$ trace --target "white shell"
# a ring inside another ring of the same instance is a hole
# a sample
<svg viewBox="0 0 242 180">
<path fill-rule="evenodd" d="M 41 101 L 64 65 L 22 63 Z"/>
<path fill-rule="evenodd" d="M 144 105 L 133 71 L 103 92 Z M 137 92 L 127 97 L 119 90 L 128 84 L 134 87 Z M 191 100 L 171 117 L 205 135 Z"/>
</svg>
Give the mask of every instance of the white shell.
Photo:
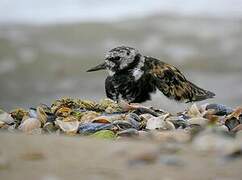
<svg viewBox="0 0 242 180">
<path fill-rule="evenodd" d="M 26 133 L 29 133 L 35 129 L 37 129 L 41 127 L 41 123 L 38 119 L 34 118 L 29 118 L 25 120 L 19 125 L 21 126 L 17 127 L 22 131 Z"/>
</svg>

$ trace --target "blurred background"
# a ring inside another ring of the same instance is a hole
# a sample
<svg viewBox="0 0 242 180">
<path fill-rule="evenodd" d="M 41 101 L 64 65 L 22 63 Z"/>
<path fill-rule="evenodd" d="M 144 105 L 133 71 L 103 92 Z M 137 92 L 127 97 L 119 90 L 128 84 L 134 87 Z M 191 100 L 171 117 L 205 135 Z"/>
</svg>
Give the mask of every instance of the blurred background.
<svg viewBox="0 0 242 180">
<path fill-rule="evenodd" d="M 192 81 L 201 87 L 216 92 L 216 98 L 208 101 L 226 104 L 234 107 L 242 104 L 242 0 L 171 0 L 167 1 L 147 0 L 53 0 L 0 0 L 0 107 L 7 110 L 21 106 L 27 108 L 43 103 L 49 104 L 55 99 L 65 96 L 76 98 L 98 100 L 105 97 L 104 88 L 104 82 L 107 72 L 85 73 L 87 69 L 103 61 L 104 53 L 115 46 L 126 45 L 138 48 L 142 54 L 160 59 L 177 67 Z M 168 100 L 158 92 L 152 101 L 145 103 L 171 111 L 183 110 L 184 105 Z"/>
</svg>

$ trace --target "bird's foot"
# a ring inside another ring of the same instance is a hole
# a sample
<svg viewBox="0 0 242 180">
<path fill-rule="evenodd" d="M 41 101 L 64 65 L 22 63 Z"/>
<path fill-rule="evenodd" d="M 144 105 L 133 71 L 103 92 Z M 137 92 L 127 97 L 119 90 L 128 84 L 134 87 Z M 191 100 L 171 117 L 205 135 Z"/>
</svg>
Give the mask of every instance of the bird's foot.
<svg viewBox="0 0 242 180">
<path fill-rule="evenodd" d="M 125 112 L 137 110 L 141 112 L 142 113 L 148 113 L 153 115 L 154 116 L 159 116 L 159 114 L 154 111 L 153 110 L 138 103 L 128 103 L 128 102 L 124 100 L 120 100 L 118 104 L 119 104 L 119 105 L 122 109 Z"/>
</svg>

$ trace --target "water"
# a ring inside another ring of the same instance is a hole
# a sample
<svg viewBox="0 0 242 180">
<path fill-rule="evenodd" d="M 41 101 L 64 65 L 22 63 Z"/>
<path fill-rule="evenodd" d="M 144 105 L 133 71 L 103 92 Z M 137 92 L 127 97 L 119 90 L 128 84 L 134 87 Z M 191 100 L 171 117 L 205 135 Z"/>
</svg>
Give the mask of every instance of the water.
<svg viewBox="0 0 242 180">
<path fill-rule="evenodd" d="M 0 22 L 5 23 L 61 23 L 66 22 L 89 21 L 111 21 L 134 17 L 141 17 L 156 14 L 176 14 L 194 16 L 200 16 L 221 17 L 225 18 L 232 17 L 242 17 L 242 0 L 171 0 L 167 1 L 149 0 L 101 0 L 50 0 L 23 0 L 19 1 L 13 0 L 0 0 Z"/>
</svg>

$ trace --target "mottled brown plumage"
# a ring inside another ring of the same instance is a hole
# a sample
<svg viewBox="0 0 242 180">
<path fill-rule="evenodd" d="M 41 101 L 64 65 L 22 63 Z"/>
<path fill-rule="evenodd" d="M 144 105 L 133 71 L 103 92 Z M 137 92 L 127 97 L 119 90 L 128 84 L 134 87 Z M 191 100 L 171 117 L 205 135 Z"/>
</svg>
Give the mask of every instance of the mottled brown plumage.
<svg viewBox="0 0 242 180">
<path fill-rule="evenodd" d="M 175 67 L 173 66 L 151 57 L 146 57 L 146 62 L 148 65 L 148 69 L 150 69 L 150 72 L 154 78 L 156 82 L 156 87 L 166 96 L 171 99 L 173 99 L 177 101 L 183 101 L 190 102 L 199 101 L 214 97 L 216 95 L 215 94 L 209 91 L 200 88 L 186 79 L 184 75 Z"/>
<path fill-rule="evenodd" d="M 150 99 L 150 94 L 156 92 L 157 89 L 161 91 L 166 97 L 179 101 L 191 102 L 204 100 L 209 98 L 213 98 L 215 94 L 211 92 L 198 87 L 186 79 L 182 73 L 175 67 L 159 60 L 151 57 L 143 56 L 135 49 L 130 47 L 123 46 L 112 49 L 108 52 L 105 58 L 105 62 L 87 71 L 89 72 L 103 69 L 107 69 L 109 73 L 105 83 L 106 95 L 110 98 L 114 100 L 124 99 L 129 102 L 143 102 Z"/>
</svg>

